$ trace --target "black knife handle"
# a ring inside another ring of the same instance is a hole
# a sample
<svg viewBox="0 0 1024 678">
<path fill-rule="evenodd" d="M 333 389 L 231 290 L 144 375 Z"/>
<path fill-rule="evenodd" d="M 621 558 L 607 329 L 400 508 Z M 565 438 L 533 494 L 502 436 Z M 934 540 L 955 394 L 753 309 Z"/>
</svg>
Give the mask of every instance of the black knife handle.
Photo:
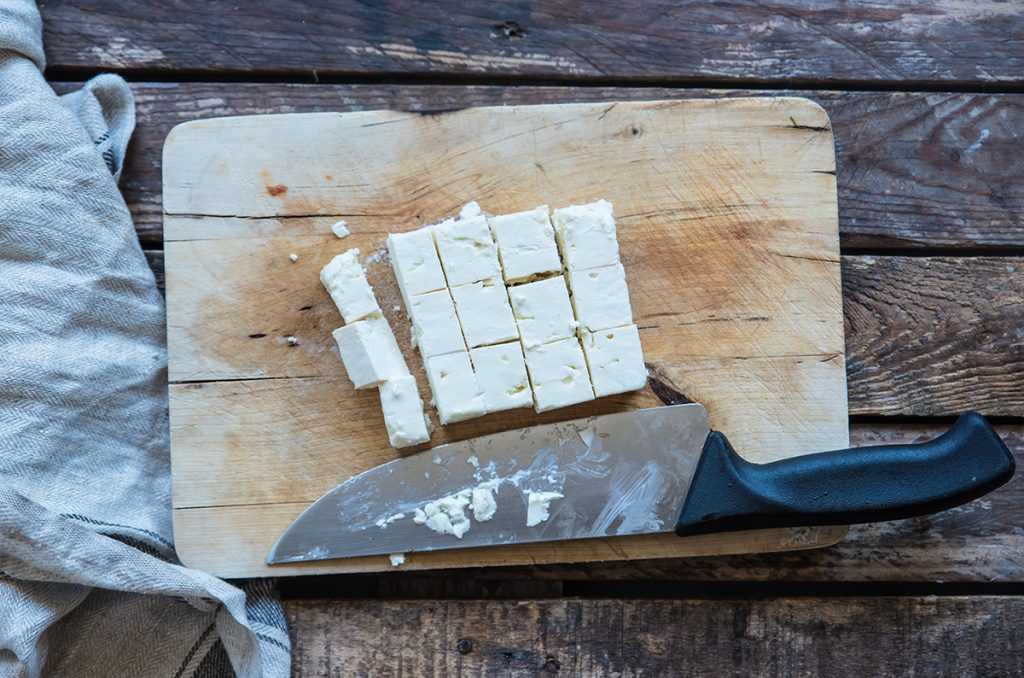
<svg viewBox="0 0 1024 678">
<path fill-rule="evenodd" d="M 950 430 L 931 441 L 919 444 L 874 446 L 804 455 L 766 464 L 755 464 L 740 458 L 723 434 L 712 430 L 706 441 L 675 531 L 679 536 L 762 528 L 851 524 L 899 519 L 938 512 L 973 500 L 1006 483 L 1014 474 L 1015 462 L 1010 452 L 986 420 L 978 413 L 970 412 L 960 416 Z"/>
</svg>

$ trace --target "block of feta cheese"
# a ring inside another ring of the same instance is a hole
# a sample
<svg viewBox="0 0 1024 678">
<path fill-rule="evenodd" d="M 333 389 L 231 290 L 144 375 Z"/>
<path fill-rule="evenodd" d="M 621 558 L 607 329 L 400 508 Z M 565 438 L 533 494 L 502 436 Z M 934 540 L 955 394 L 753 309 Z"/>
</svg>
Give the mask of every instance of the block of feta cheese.
<svg viewBox="0 0 1024 678">
<path fill-rule="evenodd" d="M 412 322 L 412 332 L 413 342 L 419 349 L 424 358 L 460 351 L 465 351 L 466 347 L 451 296 L 447 288 L 437 291 L 411 297 L 411 302 L 407 308 Z"/>
<path fill-rule="evenodd" d="M 353 248 L 335 257 L 321 270 L 320 279 L 332 298 L 346 323 L 351 323 L 374 314 L 380 314 L 380 310 L 371 287 L 366 278 L 365 273 L 358 260 L 359 249 Z"/>
<path fill-rule="evenodd" d="M 386 320 L 379 316 L 372 316 L 366 319 L 351 322 L 335 330 L 332 334 L 338 345 L 340 356 L 349 378 L 357 389 L 367 388 L 376 386 L 388 380 L 408 375 L 409 372 L 391 329 Z"/>
<path fill-rule="evenodd" d="M 427 377 L 433 394 L 435 407 L 442 425 L 480 416 L 486 413 L 485 403 L 474 373 L 468 351 L 462 351 L 425 358 L 425 365 Z"/>
<path fill-rule="evenodd" d="M 387 247 L 403 300 L 407 309 L 413 296 L 444 289 L 446 283 L 430 228 L 422 228 L 414 231 L 388 234 Z"/>
<path fill-rule="evenodd" d="M 626 281 L 624 268 L 620 263 L 615 265 L 581 270 L 569 270 L 567 276 L 571 292 L 571 298 L 576 317 L 581 329 L 593 331 L 632 324 L 633 320 L 628 288 Z"/>
<path fill-rule="evenodd" d="M 466 344 L 471 348 L 484 345 L 501 343 L 519 339 L 519 333 L 509 302 L 505 285 L 499 280 L 493 281 L 484 281 L 451 288 L 451 292 Z"/>
<path fill-rule="evenodd" d="M 628 326 L 583 333 L 582 342 L 595 395 L 599 397 L 642 389 L 647 384 L 647 370 L 645 365 L 637 326 L 633 324 Z"/>
<path fill-rule="evenodd" d="M 387 380 L 378 386 L 382 409 L 390 443 L 394 448 L 401 448 L 428 442 L 430 438 L 429 421 L 426 417 L 414 376 L 407 375 Z"/>
<path fill-rule="evenodd" d="M 522 341 L 526 348 L 574 336 L 577 324 L 574 318 L 564 277 L 557 276 L 508 288 L 511 303 Z"/>
<path fill-rule="evenodd" d="M 603 199 L 592 203 L 555 209 L 553 213 L 553 223 L 565 268 L 571 270 L 575 269 L 579 270 L 611 265 L 619 263 L 619 252 L 613 208 L 611 204 Z"/>
<path fill-rule="evenodd" d="M 551 343 L 525 348 L 525 358 L 533 391 L 536 411 L 541 412 L 591 400 L 595 397 L 583 352 L 577 339 L 573 337 Z"/>
<path fill-rule="evenodd" d="M 465 219 L 450 219 L 432 228 L 440 259 L 449 288 L 489 279 L 494 280 L 502 278 L 496 247 L 485 217 L 481 214 Z"/>
<path fill-rule="evenodd" d="M 470 355 L 478 384 L 482 392 L 485 405 L 488 413 L 529 406 L 534 403 L 526 370 L 522 348 L 519 341 L 500 344 L 471 349 Z"/>
<path fill-rule="evenodd" d="M 542 205 L 532 210 L 504 215 L 489 217 L 488 222 L 498 247 L 498 252 L 506 282 L 511 283 L 528 280 L 538 275 L 560 271 L 562 266 L 554 236 L 547 205 Z"/>
</svg>

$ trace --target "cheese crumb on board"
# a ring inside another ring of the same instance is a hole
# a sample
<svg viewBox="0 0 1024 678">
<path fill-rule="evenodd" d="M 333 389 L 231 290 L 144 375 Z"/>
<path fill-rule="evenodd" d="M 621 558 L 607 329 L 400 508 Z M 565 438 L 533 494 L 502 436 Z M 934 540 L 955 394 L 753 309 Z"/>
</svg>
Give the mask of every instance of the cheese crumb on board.
<svg viewBox="0 0 1024 678">
<path fill-rule="evenodd" d="M 419 348 L 421 355 L 425 358 L 466 350 L 465 342 L 449 290 L 443 289 L 437 291 L 412 297 L 408 310 L 412 325 L 413 343 Z"/>
<path fill-rule="evenodd" d="M 476 376 L 484 401 L 488 413 L 497 412 L 532 405 L 533 399 L 527 374 L 522 348 L 519 342 L 508 343 L 470 349 L 470 356 Z"/>
<path fill-rule="evenodd" d="M 390 554 L 389 556 L 390 562 L 393 567 L 398 567 L 406 562 L 406 558 L 404 553 L 400 553 L 398 554 Z"/>
<path fill-rule="evenodd" d="M 557 492 L 546 491 L 542 492 L 527 491 L 527 516 L 526 527 L 532 527 L 548 520 L 549 516 L 549 508 L 550 504 L 553 500 L 563 498 L 564 495 Z"/>
<path fill-rule="evenodd" d="M 320 271 L 320 279 L 338 308 L 345 322 L 350 323 L 360 320 L 374 314 L 380 314 L 380 310 L 371 287 L 368 282 L 363 269 L 358 260 L 359 249 L 353 248 L 335 257 Z"/>
<path fill-rule="evenodd" d="M 594 394 L 582 349 L 578 340 L 573 337 L 552 343 L 526 348 L 525 358 L 533 391 L 536 412 L 542 412 L 595 399 Z"/>
<path fill-rule="evenodd" d="M 295 253 L 289 253 L 289 258 L 293 263 L 297 261 L 299 256 Z"/>
<path fill-rule="evenodd" d="M 470 201 L 461 208 L 458 219 L 468 219 L 482 214 L 482 211 L 478 203 L 474 201 Z"/>
<path fill-rule="evenodd" d="M 428 442 L 430 438 L 427 422 L 424 417 L 423 404 L 419 394 L 415 378 L 409 375 L 390 379 L 379 385 L 379 394 L 386 427 L 391 445 L 397 449 Z"/>
<path fill-rule="evenodd" d="M 391 233 L 387 239 L 387 248 L 403 300 L 408 308 L 411 297 L 443 289 L 447 286 L 430 229 L 424 228 L 404 233 Z"/>
<path fill-rule="evenodd" d="M 338 346 L 340 356 L 349 378 L 356 389 L 374 387 L 388 380 L 406 376 L 409 372 L 394 336 L 386 320 L 378 316 L 352 322 L 333 331 L 333 336 Z"/>
<path fill-rule="evenodd" d="M 528 280 L 539 275 L 561 271 L 562 266 L 557 247 L 547 205 L 542 205 L 532 210 L 489 217 L 488 222 L 497 245 L 500 260 L 506 282 L 511 283 Z"/>
<path fill-rule="evenodd" d="M 602 199 L 592 203 L 555 209 L 553 213 L 553 224 L 566 270 L 580 270 L 611 265 L 619 263 L 619 252 L 613 208 L 610 202 Z"/>
<path fill-rule="evenodd" d="M 344 220 L 340 220 L 331 225 L 331 229 L 332 233 L 338 238 L 343 238 L 351 234 L 347 226 L 347 222 Z"/>
<path fill-rule="evenodd" d="M 435 226 L 432 229 L 439 256 L 449 288 L 485 280 L 501 279 L 501 270 L 497 254 L 497 250 L 485 217 L 481 214 L 467 219 L 450 219 Z"/>
<path fill-rule="evenodd" d="M 626 281 L 624 268 L 620 263 L 609 266 L 580 270 L 570 270 L 567 275 L 571 292 L 571 298 L 577 321 L 583 330 L 595 331 L 604 329 L 629 325 L 633 320 L 628 288 Z"/>
<path fill-rule="evenodd" d="M 470 348 L 516 340 L 520 337 L 512 311 L 505 286 L 499 280 L 496 284 L 492 281 L 483 281 L 451 288 L 456 311 L 466 343 Z"/>
<path fill-rule="evenodd" d="M 446 424 L 479 416 L 486 414 L 486 407 L 470 361 L 468 352 L 463 351 L 426 358 L 425 363 L 427 376 L 434 398 L 434 402 L 441 423 Z"/>
<path fill-rule="evenodd" d="M 527 348 L 574 336 L 577 324 L 574 318 L 564 277 L 558 276 L 515 286 L 509 288 L 509 296 L 522 341 Z"/>
<path fill-rule="evenodd" d="M 591 377 L 595 395 L 599 397 L 643 389 L 647 382 L 647 371 L 643 356 L 637 325 L 632 324 L 627 326 L 593 332 L 584 332 L 582 342 Z"/>
</svg>

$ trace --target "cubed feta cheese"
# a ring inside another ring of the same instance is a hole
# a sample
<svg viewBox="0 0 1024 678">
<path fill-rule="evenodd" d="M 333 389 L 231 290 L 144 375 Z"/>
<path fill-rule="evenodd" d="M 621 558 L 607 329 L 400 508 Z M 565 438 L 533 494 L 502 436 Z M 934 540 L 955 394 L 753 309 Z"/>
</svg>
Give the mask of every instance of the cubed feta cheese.
<svg viewBox="0 0 1024 678">
<path fill-rule="evenodd" d="M 451 292 L 466 343 L 470 348 L 483 345 L 500 343 L 519 339 L 519 332 L 509 302 L 506 289 L 500 280 L 472 283 L 452 288 Z"/>
<path fill-rule="evenodd" d="M 445 424 L 484 415 L 486 411 L 485 404 L 473 371 L 468 352 L 464 351 L 426 358 L 425 365 L 427 376 L 434 398 L 434 402 L 441 424 Z"/>
<path fill-rule="evenodd" d="M 486 218 L 481 214 L 465 219 L 450 219 L 432 228 L 441 262 L 449 287 L 453 287 L 483 280 L 501 278 L 501 270 L 497 254 L 497 248 L 493 240 Z"/>
<path fill-rule="evenodd" d="M 558 276 L 508 288 L 510 300 L 523 344 L 528 348 L 573 336 L 577 325 L 574 319 L 564 276 Z"/>
<path fill-rule="evenodd" d="M 534 394 L 535 410 L 541 412 L 595 399 L 594 394 L 583 353 L 578 340 L 574 337 L 525 349 L 525 358 Z"/>
<path fill-rule="evenodd" d="M 599 397 L 642 389 L 647 384 L 647 372 L 644 360 L 637 326 L 632 324 L 627 326 L 593 332 L 584 332 L 582 342 L 595 394 Z"/>
<path fill-rule="evenodd" d="M 415 378 L 410 375 L 387 380 L 378 387 L 386 427 L 388 432 L 390 443 L 395 449 L 428 442 L 430 436 Z"/>
<path fill-rule="evenodd" d="M 373 314 L 380 314 L 380 310 L 371 287 L 366 279 L 364 271 L 358 260 L 359 249 L 353 248 L 336 257 L 321 270 L 320 279 L 334 301 L 346 323 L 351 323 Z"/>
<path fill-rule="evenodd" d="M 391 233 L 387 239 L 387 246 L 391 261 L 404 302 L 408 307 L 413 296 L 446 288 L 446 283 L 431 231 L 428 227 L 403 233 Z"/>
<path fill-rule="evenodd" d="M 632 313 L 624 269 L 620 263 L 610 266 L 581 270 L 570 270 L 567 275 L 571 291 L 571 297 L 576 319 L 582 329 L 592 331 L 628 325 L 633 322 Z"/>
<path fill-rule="evenodd" d="M 532 210 L 487 218 L 498 247 L 499 256 L 506 281 L 510 283 L 527 280 L 536 275 L 560 271 L 562 266 L 554 236 L 547 205 L 543 205 Z"/>
<path fill-rule="evenodd" d="M 564 263 L 566 269 L 585 269 L 611 265 L 619 262 L 619 252 L 613 208 L 611 204 L 603 199 L 592 203 L 555 209 L 553 215 L 553 223 Z"/>
<path fill-rule="evenodd" d="M 532 405 L 533 400 L 525 365 L 522 348 L 519 342 L 508 343 L 471 349 L 470 354 L 477 380 L 483 395 L 485 405 L 488 412 L 495 412 Z"/>
<path fill-rule="evenodd" d="M 362 320 L 351 322 L 332 333 L 337 343 L 342 361 L 349 377 L 356 389 L 366 388 L 376 386 L 388 380 L 408 375 L 409 372 L 394 336 L 386 320 L 381 317 L 370 317 Z"/>
<path fill-rule="evenodd" d="M 459 351 L 465 351 L 466 347 L 457 317 L 452 299 L 447 288 L 437 291 L 412 297 L 408 308 L 413 327 L 412 326 L 413 343 L 418 346 L 423 358 Z"/>
</svg>

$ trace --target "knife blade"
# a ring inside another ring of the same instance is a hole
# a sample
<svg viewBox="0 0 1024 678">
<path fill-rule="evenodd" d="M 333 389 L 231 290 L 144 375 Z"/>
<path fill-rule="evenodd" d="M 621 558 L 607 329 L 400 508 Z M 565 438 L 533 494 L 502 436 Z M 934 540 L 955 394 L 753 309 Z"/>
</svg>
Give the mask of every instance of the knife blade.
<svg viewBox="0 0 1024 678">
<path fill-rule="evenodd" d="M 914 445 L 888 445 L 804 455 L 766 464 L 753 464 L 740 457 L 722 433 L 710 430 L 705 408 L 697 403 L 619 413 L 521 429 L 449 444 L 368 470 L 333 488 L 299 515 L 277 540 L 267 559 L 268 564 L 525 543 L 675 532 L 680 536 L 732 530 L 860 523 L 922 515 L 965 503 L 1007 482 L 1015 470 L 1013 457 L 985 419 L 974 412 L 961 416 L 949 431 L 934 440 Z"/>
</svg>

